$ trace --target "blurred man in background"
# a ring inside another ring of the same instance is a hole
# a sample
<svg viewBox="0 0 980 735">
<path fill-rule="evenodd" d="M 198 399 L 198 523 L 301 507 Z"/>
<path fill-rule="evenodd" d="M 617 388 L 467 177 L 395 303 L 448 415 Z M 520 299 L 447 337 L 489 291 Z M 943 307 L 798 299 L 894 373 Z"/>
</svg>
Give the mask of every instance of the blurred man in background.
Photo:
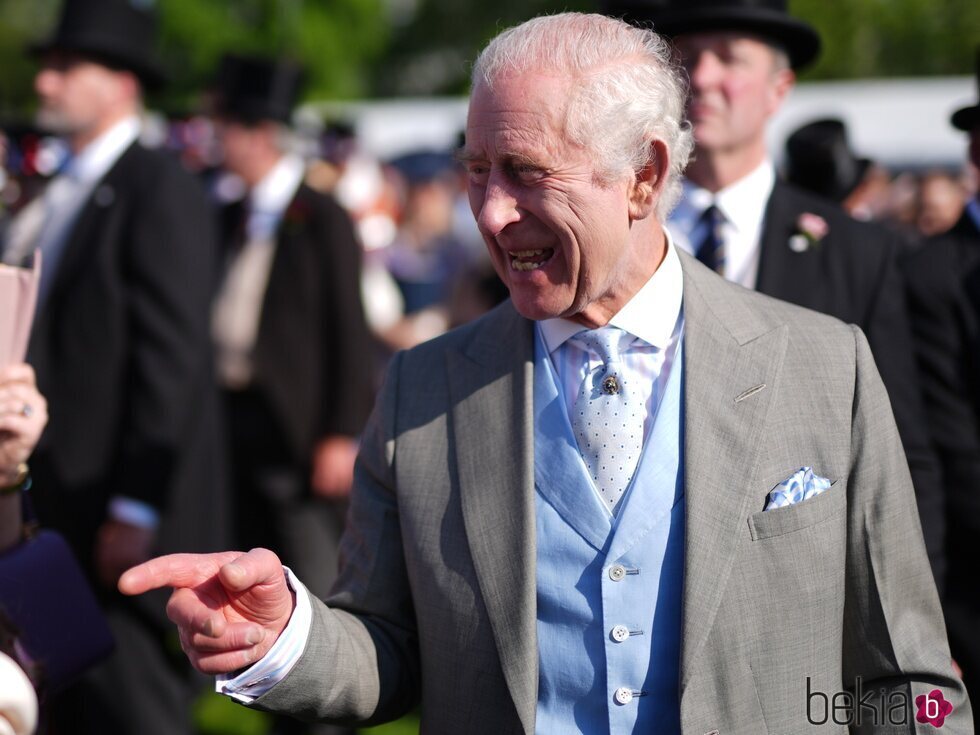
<svg viewBox="0 0 980 735">
<path fill-rule="evenodd" d="M 214 309 L 213 328 L 219 380 L 225 399 L 234 480 L 236 536 L 239 547 L 269 546 L 281 550 L 285 562 L 311 582 L 311 591 L 325 598 L 338 570 L 337 553 L 357 450 L 357 439 L 373 402 L 373 347 L 360 300 L 360 250 L 350 218 L 332 198 L 305 185 L 305 161 L 288 151 L 288 122 L 300 88 L 301 70 L 287 61 L 230 55 L 222 61 L 215 97 L 218 135 L 224 155 L 224 168 L 244 181 L 246 196 L 223 210 L 224 272 Z M 296 732 L 305 727 L 291 720 L 279 723 L 280 732 Z"/>
<path fill-rule="evenodd" d="M 38 311 L 27 357 L 50 404 L 50 423 L 32 463 L 36 507 L 42 524 L 62 530 L 102 591 L 104 607 L 118 642 L 115 655 L 60 701 L 54 729 L 60 733 L 181 733 L 190 731 L 186 672 L 165 647 L 163 599 L 147 599 L 137 607 L 114 592 L 121 571 L 163 549 L 204 549 L 223 544 L 222 480 L 216 441 L 217 402 L 212 380 L 207 326 L 215 244 L 208 201 L 193 179 L 168 157 L 139 145 L 143 89 L 164 81 L 155 53 L 155 17 L 140 5 L 122 0 L 67 0 L 54 35 L 34 48 L 42 63 L 34 84 L 39 98 L 37 126 L 66 140 L 71 156 L 41 195 L 22 211 L 10 229 L 2 252 L 5 263 L 28 263 L 37 251 L 43 261 Z"/>
</svg>

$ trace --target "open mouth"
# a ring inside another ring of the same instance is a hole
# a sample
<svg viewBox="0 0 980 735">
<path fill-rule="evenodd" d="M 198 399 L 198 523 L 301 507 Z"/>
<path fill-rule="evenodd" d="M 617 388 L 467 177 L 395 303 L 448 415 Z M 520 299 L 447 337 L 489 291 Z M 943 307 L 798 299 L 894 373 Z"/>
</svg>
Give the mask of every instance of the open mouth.
<svg viewBox="0 0 980 735">
<path fill-rule="evenodd" d="M 540 268 L 553 256 L 555 252 L 553 248 L 547 248 L 543 249 L 538 249 L 519 251 L 515 251 L 508 253 L 512 269 L 520 271 L 531 271 Z"/>
</svg>

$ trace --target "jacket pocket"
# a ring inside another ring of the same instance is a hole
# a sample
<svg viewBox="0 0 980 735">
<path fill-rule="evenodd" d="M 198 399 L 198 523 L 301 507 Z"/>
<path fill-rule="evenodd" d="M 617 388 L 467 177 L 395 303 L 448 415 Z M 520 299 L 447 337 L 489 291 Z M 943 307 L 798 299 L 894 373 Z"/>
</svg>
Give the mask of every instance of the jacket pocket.
<svg viewBox="0 0 980 735">
<path fill-rule="evenodd" d="M 844 484 L 834 480 L 829 488 L 820 494 L 798 503 L 784 507 L 754 513 L 748 517 L 748 525 L 753 542 L 791 533 L 810 527 L 837 516 L 846 510 L 846 496 Z"/>
</svg>

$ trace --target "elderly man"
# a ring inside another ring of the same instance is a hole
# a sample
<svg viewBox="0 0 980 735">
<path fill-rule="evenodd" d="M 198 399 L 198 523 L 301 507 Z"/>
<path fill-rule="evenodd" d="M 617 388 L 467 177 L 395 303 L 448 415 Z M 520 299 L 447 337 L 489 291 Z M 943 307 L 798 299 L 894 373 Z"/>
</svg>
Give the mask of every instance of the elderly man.
<svg viewBox="0 0 980 735">
<path fill-rule="evenodd" d="M 690 78 L 689 116 L 695 139 L 695 154 L 686 172 L 683 198 L 668 223 L 678 245 L 729 280 L 774 297 L 825 313 L 863 329 L 890 397 L 912 475 L 927 547 L 938 583 L 943 583 L 943 502 L 937 463 L 926 432 L 898 261 L 900 247 L 895 236 L 880 226 L 853 221 L 838 205 L 779 180 L 766 148 L 767 128 L 795 84 L 796 73 L 819 55 L 820 39 L 814 27 L 786 13 L 787 0 L 605 0 L 609 9 L 636 21 L 651 22 L 658 32 L 672 37 Z"/>
<path fill-rule="evenodd" d="M 219 688 L 242 702 L 303 717 L 377 722 L 397 716 L 421 701 L 424 731 L 443 733 L 795 732 L 845 712 L 824 707 L 862 688 L 901 703 L 890 715 L 912 731 L 916 696 L 949 715 L 944 724 L 967 733 L 968 705 L 951 666 L 901 447 L 867 344 L 858 329 L 725 283 L 672 245 L 661 224 L 677 196 L 691 141 L 683 119 L 684 87 L 659 36 L 601 16 L 568 14 L 532 20 L 497 37 L 476 61 L 464 151 L 472 209 L 511 300 L 472 324 L 395 357 L 361 448 L 340 580 L 326 604 L 311 598 L 268 551 L 159 558 L 126 573 L 120 585 L 128 594 L 173 585 L 169 610 L 194 665 L 220 675 Z"/>
</svg>

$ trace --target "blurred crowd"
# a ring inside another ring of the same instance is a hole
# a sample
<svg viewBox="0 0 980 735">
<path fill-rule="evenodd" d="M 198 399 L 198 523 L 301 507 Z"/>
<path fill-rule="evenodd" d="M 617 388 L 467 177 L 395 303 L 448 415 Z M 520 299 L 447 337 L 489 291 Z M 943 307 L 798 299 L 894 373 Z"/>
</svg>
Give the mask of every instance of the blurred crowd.
<svg viewBox="0 0 980 735">
<path fill-rule="evenodd" d="M 287 60 L 234 54 L 224 57 L 197 110 L 172 118 L 143 108 L 143 91 L 167 82 L 152 54 L 155 27 L 142 8 L 125 0 L 67 1 L 58 29 L 37 48 L 39 113 L 37 119 L 3 122 L 0 138 L 0 254 L 7 267 L 40 268 L 37 314 L 28 355 L 51 415 L 30 466 L 39 522 L 64 533 L 86 571 L 117 640 L 116 653 L 83 679 L 60 686 L 41 722 L 47 732 L 187 732 L 191 701 L 200 684 L 176 657 L 160 598 L 125 601 L 113 592 L 120 572 L 158 552 L 269 545 L 323 597 L 333 579 L 359 437 L 390 356 L 480 316 L 508 297 L 494 271 L 466 199 L 466 174 L 450 150 L 421 150 L 380 161 L 361 148 L 353 122 L 325 119 L 320 130 L 292 130 L 290 122 L 302 90 L 302 70 Z M 852 150 L 844 123 L 835 119 L 814 120 L 788 137 L 781 177 L 858 219 L 888 230 L 913 270 L 928 269 L 932 250 L 953 247 L 946 233 L 977 218 L 978 121 L 962 114 L 955 125 L 972 134 L 972 161 L 954 170 L 895 171 Z M 1 379 L 24 385 L 0 408 L 39 421 L 33 374 Z M 922 368 L 974 390 L 971 362 L 944 367 L 924 359 Z M 929 284 L 907 296 L 924 308 L 941 303 L 952 286 Z M 1 470 L 0 487 L 25 483 L 20 454 Z M 950 464 L 980 464 L 971 444 L 960 451 L 946 447 Z M 916 321 L 916 338 L 928 345 L 942 335 Z M 314 732 L 303 725 L 282 722 L 276 732 Z M 803 227 L 804 251 L 823 237 Z M 927 414 L 943 400 L 924 392 Z M 33 716 L 18 715 L 26 725 L 11 731 L 29 732 Z M 949 405 L 941 417 L 973 409 Z M 975 319 L 953 311 L 942 318 Z M 2 651 L 18 658 L 12 642 Z"/>
</svg>

